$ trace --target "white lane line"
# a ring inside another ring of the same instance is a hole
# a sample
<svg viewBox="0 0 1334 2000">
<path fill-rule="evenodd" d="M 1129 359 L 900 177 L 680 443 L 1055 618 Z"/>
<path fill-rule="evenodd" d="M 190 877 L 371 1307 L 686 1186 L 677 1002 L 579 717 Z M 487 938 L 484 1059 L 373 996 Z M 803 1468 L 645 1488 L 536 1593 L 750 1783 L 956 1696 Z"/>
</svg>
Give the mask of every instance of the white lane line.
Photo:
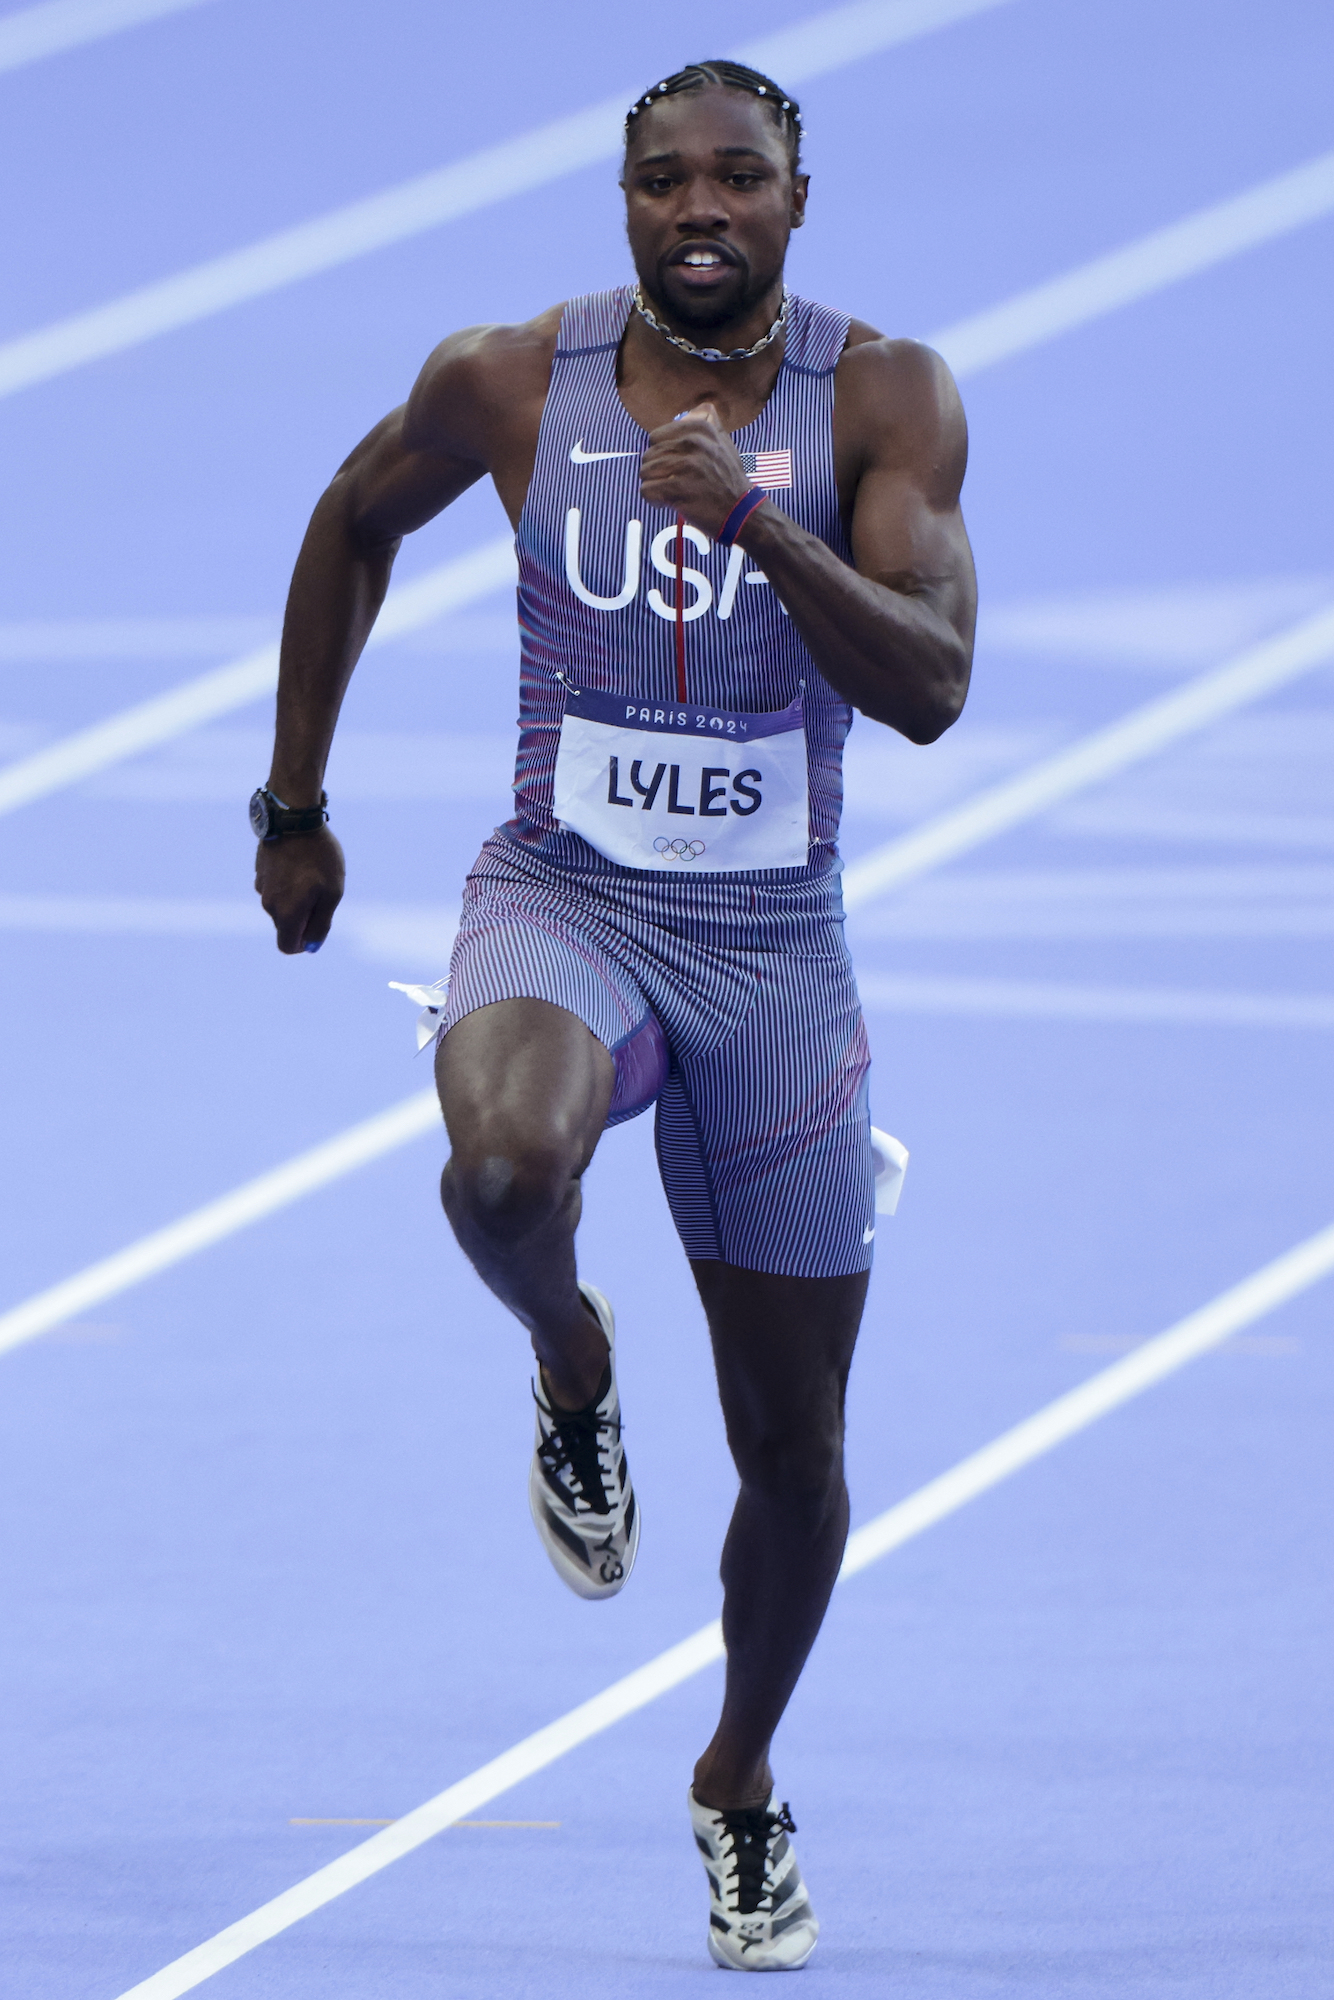
<svg viewBox="0 0 1334 2000">
<path fill-rule="evenodd" d="M 75 735 L 0 770 L 0 815 L 178 735 L 202 722 L 229 713 L 272 690 L 275 660 L 265 649 Z M 998 309 L 1006 330 L 1001 346 L 986 330 L 993 316 L 987 313 L 932 337 L 933 343 L 954 356 L 961 372 L 971 372 L 1030 343 L 1042 342 L 1076 320 L 1060 321 L 1066 298 L 1083 298 L 1080 316 L 1086 319 L 1126 301 L 1100 278 L 1082 290 L 1085 273 L 1100 271 L 1104 264 L 1133 261 L 1139 245 L 1108 260 L 1099 260 Z M 474 561 L 484 573 L 490 564 L 504 569 L 507 537 L 460 559 L 459 569 Z M 394 634 L 385 629 L 398 593 L 388 600 L 372 637 L 378 641 Z M 1168 268 L 1157 251 L 1149 261 L 1160 274 Z M 5 349 L 0 348 L 0 394 L 4 384 Z M 1188 234 L 1200 218 L 1177 227 L 1187 231 L 1187 246 L 1196 239 Z M 1215 230 L 1208 240 L 1223 243 L 1226 231 Z M 1178 276 L 1200 267 L 1198 261 L 1183 267 Z M 1250 196 L 1223 208 L 1244 207 Z M 459 605 L 472 600 L 463 593 L 454 600 Z M 502 581 L 513 576 L 512 557 Z M 1246 247 L 1233 231 L 1234 248 Z M 1037 301 L 1025 317 L 1025 300 Z M 452 566 L 432 574 L 443 579 Z M 855 868 L 847 880 L 856 880 Z"/>
<path fill-rule="evenodd" d="M 868 1011 L 1121 1024 L 1167 1024 L 1334 1030 L 1334 996 L 1101 986 L 979 978 L 862 972 L 858 976 L 859 993 Z"/>
<path fill-rule="evenodd" d="M 78 619 L 33 619 L 0 623 L 0 662 L 27 665 L 37 662 L 88 663 L 121 660 L 212 658 L 257 647 L 279 630 L 280 617 L 211 616 Z"/>
<path fill-rule="evenodd" d="M 270 694 L 276 686 L 278 647 L 273 643 L 56 742 L 0 769 L 0 815 L 7 814 Z M 513 539 L 508 533 L 389 592 L 368 644 L 383 644 L 517 581 Z"/>
<path fill-rule="evenodd" d="M 1334 653 L 1334 613 L 1332 609 L 1245 653 L 1235 661 L 1078 743 L 853 864 L 844 875 L 844 894 L 849 907 L 860 906 L 1000 834 L 1062 799 L 1225 713 L 1267 693 Z M 164 1258 L 170 1264 L 269 1211 L 247 1207 L 255 1188 L 301 1172 L 304 1156 L 271 1175 L 38 1296 L 0 1318 L 0 1352 L 161 1268 L 150 1245 L 183 1243 Z M 412 606 L 443 588 L 437 571 L 402 593 Z M 200 1217 L 235 1213 L 235 1221 L 193 1239 Z M 321 1185 L 362 1162 L 354 1155 L 347 1166 L 324 1172 L 312 1185 Z M 317 1151 L 336 1158 L 339 1140 Z M 415 1136 L 416 1126 L 403 1130 L 402 1139 Z M 422 1107 L 431 1102 L 429 1094 L 414 1101 Z M 392 628 L 402 630 L 403 611 Z M 78 1288 L 95 1283 L 87 1296 Z"/>
<path fill-rule="evenodd" d="M 1334 151 L 1198 212 L 998 306 L 951 326 L 931 338 L 961 379 L 1041 343 L 1334 212 Z"/>
<path fill-rule="evenodd" d="M 844 877 L 845 902 L 853 909 L 937 867 L 1174 740 L 1271 691 L 1334 654 L 1334 610 L 1329 610 L 1242 654 L 1238 659 L 1104 729 L 851 865 Z M 269 1212 L 254 1190 L 295 1186 L 293 1195 L 277 1194 L 274 1207 L 306 1191 L 310 1159 L 338 1162 L 340 1145 L 351 1145 L 346 1165 L 322 1166 L 309 1187 L 319 1186 L 362 1163 L 356 1129 L 282 1168 L 0 1316 L 0 1351 L 42 1331 Z M 377 630 L 389 635 L 408 628 L 404 621 L 439 614 L 440 602 L 458 589 L 455 565 L 448 565 L 399 592 L 399 606 L 391 615 L 389 599 Z M 399 1140 L 377 1144 L 369 1159 L 427 1128 L 431 1094 L 411 1100 L 424 1124 L 404 1126 Z M 508 540 L 494 546 L 514 561 Z M 383 1115 L 390 1121 L 405 1114 L 400 1107 Z"/>
<path fill-rule="evenodd" d="M 844 904 L 851 910 L 918 878 L 1085 789 L 1119 773 L 1228 714 L 1233 713 L 1334 658 L 1334 608 L 1328 608 L 1165 695 L 1009 779 L 987 789 L 969 801 L 850 863 L 844 874 Z"/>
<path fill-rule="evenodd" d="M 431 1839 L 443 1830 L 724 1657 L 720 1623 L 714 1621 L 499 1756 L 124 1993 L 119 2000 L 174 2000 Z M 1100 1419 L 1319 1281 L 1334 1269 L 1334 1225 L 1330 1225 L 1065 1395 L 1059 1397 L 856 1531 L 850 1538 L 839 1581 L 855 1575 Z"/>
<path fill-rule="evenodd" d="M 942 864 L 981 842 L 1259 698 L 1334 656 L 1334 610 L 1327 608 L 1048 759 L 850 864 L 844 876 L 845 905 L 850 909 Z M 0 815 L 12 812 L 270 694 L 276 684 L 277 648 L 270 645 L 0 768 Z M 512 540 L 507 534 L 389 594 L 368 644 L 381 645 L 515 582 L 517 573 Z"/>
<path fill-rule="evenodd" d="M 116 935 L 168 937 L 253 937 L 264 934 L 265 916 L 255 897 L 234 899 L 69 896 L 0 891 L 0 933 L 17 932 L 65 935 Z"/>
<path fill-rule="evenodd" d="M 134 26 L 208 4 L 210 0 L 45 0 L 45 4 L 34 5 L 0 19 L 0 73 L 20 68 L 32 62 L 107 37 Z"/>
<path fill-rule="evenodd" d="M 442 225 L 617 155 L 627 108 L 642 85 L 637 82 L 612 98 L 387 190 L 10 341 L 0 347 L 0 397 L 21 390 Z M 739 50 L 739 59 L 797 84 L 1004 3 L 1010 0 L 860 0 L 860 4 L 833 9 Z"/>
<path fill-rule="evenodd" d="M 443 1129 L 434 1090 L 420 1092 L 288 1161 L 23 1302 L 0 1317 L 0 1353 L 8 1351 L 84 1311 L 160 1273 L 338 1179 L 436 1128 Z"/>
</svg>

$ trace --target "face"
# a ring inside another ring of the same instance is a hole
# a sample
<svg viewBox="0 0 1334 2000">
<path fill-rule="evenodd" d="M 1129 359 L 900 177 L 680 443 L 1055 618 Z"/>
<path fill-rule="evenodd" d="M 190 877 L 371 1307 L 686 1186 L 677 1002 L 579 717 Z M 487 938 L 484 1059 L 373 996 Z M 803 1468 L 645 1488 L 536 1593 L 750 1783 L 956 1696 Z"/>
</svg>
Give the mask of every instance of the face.
<svg viewBox="0 0 1334 2000">
<path fill-rule="evenodd" d="M 646 295 L 680 325 L 704 331 L 742 320 L 767 300 L 775 311 L 789 233 L 803 221 L 808 177 L 791 175 L 784 138 L 771 110 L 748 92 L 713 86 L 663 99 L 636 118 L 624 175 L 628 236 L 636 270 Z"/>
</svg>

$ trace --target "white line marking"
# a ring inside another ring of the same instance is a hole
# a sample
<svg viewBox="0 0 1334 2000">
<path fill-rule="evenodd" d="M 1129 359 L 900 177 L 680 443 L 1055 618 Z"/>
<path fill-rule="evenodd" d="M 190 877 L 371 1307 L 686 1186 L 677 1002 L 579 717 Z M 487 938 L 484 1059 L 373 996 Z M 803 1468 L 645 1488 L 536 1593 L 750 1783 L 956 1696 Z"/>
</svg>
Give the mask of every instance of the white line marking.
<svg viewBox="0 0 1334 2000">
<path fill-rule="evenodd" d="M 274 643 L 65 738 L 0 770 L 0 814 L 9 813 L 271 693 L 276 685 L 278 647 Z M 381 645 L 516 581 L 517 573 L 512 537 L 506 534 L 390 592 L 367 644 Z"/>
<path fill-rule="evenodd" d="M 1321 851 L 1334 849 L 1334 815 L 1208 810 L 1187 805 L 1175 807 L 1119 798 L 1086 803 L 1055 815 L 1051 825 L 1062 834 L 1151 840 L 1157 843 L 1176 841 L 1191 845 L 1219 844 L 1234 847 L 1248 846 Z"/>
<path fill-rule="evenodd" d="M 1334 996 L 1224 992 L 1165 988 L 1101 987 L 1001 979 L 887 974 L 871 971 L 857 975 L 861 1000 L 869 1010 L 990 1017 L 1126 1024 L 1145 1023 L 1267 1027 L 1334 1030 Z"/>
<path fill-rule="evenodd" d="M 265 928 L 264 914 L 256 898 L 205 899 L 36 895 L 19 892 L 0 892 L 0 932 L 187 937 L 263 936 Z"/>
<path fill-rule="evenodd" d="M 638 84 L 612 98 L 387 190 L 35 331 L 0 346 L 1 397 L 310 277 L 610 158 L 619 152 L 625 115 Z M 1004 3 L 1009 0 L 861 0 L 861 4 L 837 8 L 748 46 L 738 59 L 798 83 Z"/>
<path fill-rule="evenodd" d="M 0 19 L 0 73 L 13 70 L 32 62 L 110 36 L 128 28 L 206 4 L 209 0 L 45 0 L 45 4 L 34 5 Z"/>
<path fill-rule="evenodd" d="M 1120 772 L 1220 718 L 1265 696 L 1334 657 L 1334 608 L 1328 608 L 1120 719 L 946 813 L 852 862 L 843 878 L 845 907 L 856 909 L 1032 818 L 1065 799 Z"/>
<path fill-rule="evenodd" d="M 124 1993 L 119 2000 L 176 2000 L 213 1975 L 411 1852 L 451 1825 L 724 1657 L 720 1624 L 715 1620 L 441 1793 Z M 839 1581 L 846 1580 L 939 1522 L 1074 1435 L 1334 1271 L 1334 1225 L 1330 1225 L 1075 1389 L 1059 1397 L 856 1531 L 849 1540 Z"/>
<path fill-rule="evenodd" d="M 257 898 L 212 899 L 49 896 L 0 891 L 0 934 L 17 932 L 56 935 L 214 939 L 243 938 L 253 944 L 273 935 Z M 400 971 L 411 965 L 438 977 L 447 966 L 459 915 L 458 903 L 392 904 L 354 899 L 340 904 L 334 944 Z"/>
<path fill-rule="evenodd" d="M 1243 252 L 1334 212 L 1334 151 L 1240 194 L 1200 211 L 996 307 L 962 321 L 931 338 L 958 377 L 966 377 Z"/>
<path fill-rule="evenodd" d="M 844 894 L 849 907 L 858 907 L 1006 831 L 1054 803 L 1156 751 L 1185 734 L 1272 691 L 1334 653 L 1334 609 L 1297 626 L 1091 736 L 851 865 L 844 877 Z M 250 1208 L 256 1187 L 285 1186 L 284 1175 L 301 1175 L 309 1155 L 298 1160 L 33 1299 L 0 1318 L 0 1352 L 215 1240 L 270 1211 Z M 400 593 L 403 607 L 387 622 L 394 631 L 428 606 L 430 616 L 438 615 L 440 597 L 457 588 L 448 565 Z M 347 1166 L 323 1171 L 311 1186 L 321 1185 L 362 1162 L 354 1144 L 360 1126 L 344 1137 L 354 1148 Z M 235 1219 L 220 1228 L 212 1220 L 196 1239 L 202 1218 L 234 1214 Z M 334 1140 L 316 1153 L 336 1159 L 342 1141 Z M 423 1119 L 430 1094 L 415 1101 Z M 426 1124 L 404 1128 L 404 1140 Z"/>
<path fill-rule="evenodd" d="M 437 1127 L 443 1129 L 434 1090 L 422 1091 L 267 1172 L 31 1298 L 0 1317 L 0 1353 L 8 1351 L 72 1317 L 148 1279 Z"/>
<path fill-rule="evenodd" d="M 1296 198 L 1264 202 L 1264 187 L 1157 234 L 1020 298 L 931 338 L 961 373 L 968 373 L 1138 296 L 1149 288 L 1146 274 L 1155 272 L 1154 285 L 1172 281 L 1170 262 L 1160 247 L 1167 238 L 1176 243 L 1184 260 L 1177 277 L 1201 268 L 1204 246 L 1220 257 L 1255 242 L 1256 215 L 1295 216 Z M 0 770 L 0 815 L 195 726 L 229 712 L 271 690 L 274 670 L 266 653 L 253 655 Z M 1307 220 L 1312 219 L 1310 176 L 1334 198 L 1334 157 L 1332 153 L 1313 167 L 1264 185 L 1271 190 L 1298 182 L 1306 191 Z M 485 546 L 460 562 L 497 560 L 501 543 Z M 0 347 L 0 394 L 5 393 L 7 358 L 14 350 Z M 373 634 L 381 639 L 394 597 L 390 597 Z M 1124 289 L 1136 272 L 1139 291 Z M 1225 212 L 1234 219 L 1229 227 L 1218 220 Z M 858 879 L 854 869 L 844 883 Z"/>
<path fill-rule="evenodd" d="M 96 662 L 127 659 L 213 657 L 251 649 L 271 639 L 280 628 L 281 617 L 187 616 L 169 617 L 22 620 L 0 624 L 0 662 Z"/>
</svg>

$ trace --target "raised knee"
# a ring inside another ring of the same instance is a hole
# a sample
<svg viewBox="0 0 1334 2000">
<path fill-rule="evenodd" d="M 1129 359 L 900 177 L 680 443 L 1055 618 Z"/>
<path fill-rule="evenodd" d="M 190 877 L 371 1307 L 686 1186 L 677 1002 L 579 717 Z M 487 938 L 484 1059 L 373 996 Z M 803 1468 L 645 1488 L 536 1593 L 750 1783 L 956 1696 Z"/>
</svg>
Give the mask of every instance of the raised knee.
<svg viewBox="0 0 1334 2000">
<path fill-rule="evenodd" d="M 562 1149 L 535 1144 L 493 1143 L 452 1155 L 442 1178 L 442 1198 L 449 1214 L 498 1244 L 520 1240 L 553 1219 L 570 1195 L 574 1177 L 572 1164 Z"/>
</svg>

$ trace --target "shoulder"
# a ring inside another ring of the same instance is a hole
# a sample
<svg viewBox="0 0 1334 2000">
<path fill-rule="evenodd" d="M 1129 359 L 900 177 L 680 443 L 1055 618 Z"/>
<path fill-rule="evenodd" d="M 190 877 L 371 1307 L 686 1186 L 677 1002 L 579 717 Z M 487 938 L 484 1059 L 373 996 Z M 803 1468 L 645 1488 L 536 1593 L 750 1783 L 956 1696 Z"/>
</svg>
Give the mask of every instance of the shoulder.
<svg viewBox="0 0 1334 2000">
<path fill-rule="evenodd" d="M 854 320 L 835 372 L 835 416 L 837 429 L 864 442 L 864 462 L 905 466 L 924 464 L 943 471 L 957 466 L 960 479 L 967 450 L 967 429 L 959 392 L 946 362 L 936 351 L 918 340 L 885 336 L 866 323 Z"/>
<path fill-rule="evenodd" d="M 943 416 L 961 408 L 957 387 L 945 360 L 934 350 L 918 340 L 885 336 L 864 322 L 852 320 L 846 344 L 836 367 L 836 393 L 866 405 L 867 415 L 875 408 L 906 414 L 909 410 L 937 411 Z"/>
<path fill-rule="evenodd" d="M 404 442 L 412 449 L 459 451 L 485 458 L 484 447 L 498 427 L 522 418 L 535 406 L 539 414 L 549 386 L 553 357 L 564 305 L 556 305 L 524 324 L 474 326 L 448 335 L 429 356 L 409 397 L 404 420 Z"/>
</svg>

